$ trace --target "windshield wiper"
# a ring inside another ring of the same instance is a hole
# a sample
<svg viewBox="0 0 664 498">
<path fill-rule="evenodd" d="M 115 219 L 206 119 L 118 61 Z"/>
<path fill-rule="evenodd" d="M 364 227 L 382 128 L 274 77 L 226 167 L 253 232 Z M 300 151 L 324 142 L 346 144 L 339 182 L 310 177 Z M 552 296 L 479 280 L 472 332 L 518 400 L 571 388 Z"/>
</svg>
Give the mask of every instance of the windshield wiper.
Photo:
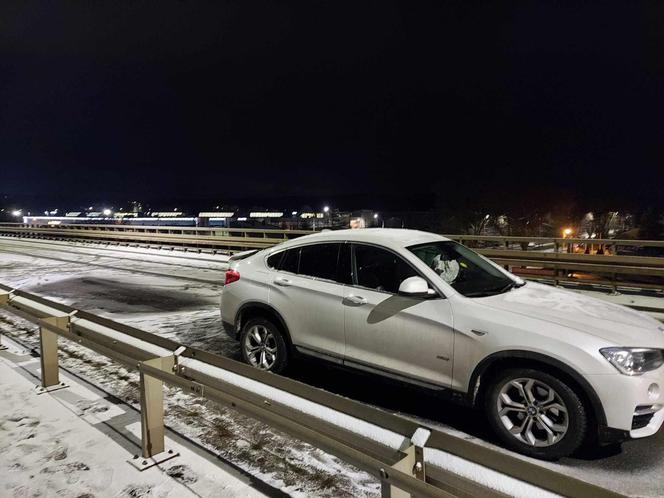
<svg viewBox="0 0 664 498">
<path fill-rule="evenodd" d="M 526 282 L 520 283 L 516 281 L 510 281 L 509 283 L 503 286 L 498 288 L 479 291 L 467 293 L 464 295 L 467 297 L 482 297 L 496 295 L 504 293 L 514 288 L 518 288 L 523 286 Z"/>
<path fill-rule="evenodd" d="M 516 287 L 518 282 L 512 281 L 506 285 L 499 290 L 498 293 L 501 294 L 506 292 Z"/>
<path fill-rule="evenodd" d="M 515 281 L 512 281 L 506 285 L 497 292 L 499 294 L 504 293 L 514 288 L 519 288 L 525 285 L 527 283 L 524 281 L 519 282 Z"/>
</svg>

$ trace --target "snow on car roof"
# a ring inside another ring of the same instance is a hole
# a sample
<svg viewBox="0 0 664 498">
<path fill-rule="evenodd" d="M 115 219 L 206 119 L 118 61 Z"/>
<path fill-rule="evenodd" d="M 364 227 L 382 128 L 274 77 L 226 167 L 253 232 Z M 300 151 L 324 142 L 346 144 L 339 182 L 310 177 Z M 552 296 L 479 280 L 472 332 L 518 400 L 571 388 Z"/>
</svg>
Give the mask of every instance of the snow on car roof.
<svg viewBox="0 0 664 498">
<path fill-rule="evenodd" d="M 329 241 L 351 241 L 373 243 L 389 246 L 405 247 L 422 243 L 437 241 L 444 241 L 448 239 L 439 235 L 427 232 L 407 229 L 373 228 L 359 229 L 331 230 L 296 238 L 284 244 L 280 244 L 280 248 L 287 246 L 305 243 Z"/>
</svg>

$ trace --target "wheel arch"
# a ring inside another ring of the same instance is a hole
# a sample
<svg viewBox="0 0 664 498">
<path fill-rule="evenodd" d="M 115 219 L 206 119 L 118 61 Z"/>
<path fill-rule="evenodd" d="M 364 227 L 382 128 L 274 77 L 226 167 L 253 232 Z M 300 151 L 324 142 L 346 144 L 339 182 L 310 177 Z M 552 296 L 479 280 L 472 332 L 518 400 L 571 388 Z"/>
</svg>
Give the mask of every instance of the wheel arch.
<svg viewBox="0 0 664 498">
<path fill-rule="evenodd" d="M 236 337 L 238 339 L 243 325 L 249 318 L 260 317 L 274 321 L 277 326 L 283 334 L 288 347 L 292 350 L 293 345 L 289 330 L 284 319 L 278 311 L 268 304 L 261 302 L 249 302 L 242 304 L 236 313 L 234 324 L 234 329 Z"/>
<path fill-rule="evenodd" d="M 481 381 L 486 375 L 509 368 L 538 368 L 548 373 L 557 374 L 563 378 L 559 380 L 564 380 L 578 387 L 583 401 L 590 410 L 590 414 L 600 428 L 608 426 L 605 413 L 599 397 L 588 381 L 571 367 L 561 361 L 541 353 L 521 350 L 509 350 L 494 353 L 483 359 L 476 367 L 471 376 L 469 384 L 469 392 L 472 404 L 475 405 L 483 399 L 488 382 Z"/>
</svg>

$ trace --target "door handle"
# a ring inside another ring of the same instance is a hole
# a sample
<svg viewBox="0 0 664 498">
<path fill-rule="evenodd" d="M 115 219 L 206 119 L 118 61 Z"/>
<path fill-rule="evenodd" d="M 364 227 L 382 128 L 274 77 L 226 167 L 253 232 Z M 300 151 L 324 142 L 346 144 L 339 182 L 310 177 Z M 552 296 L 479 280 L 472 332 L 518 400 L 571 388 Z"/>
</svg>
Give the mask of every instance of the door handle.
<svg viewBox="0 0 664 498">
<path fill-rule="evenodd" d="M 286 287 L 291 285 L 291 280 L 284 278 L 279 277 L 275 278 L 273 282 L 277 285 Z"/>
<path fill-rule="evenodd" d="M 344 297 L 343 302 L 344 300 L 344 304 L 357 306 L 367 304 L 367 299 L 361 296 L 351 295 L 349 295 Z"/>
</svg>

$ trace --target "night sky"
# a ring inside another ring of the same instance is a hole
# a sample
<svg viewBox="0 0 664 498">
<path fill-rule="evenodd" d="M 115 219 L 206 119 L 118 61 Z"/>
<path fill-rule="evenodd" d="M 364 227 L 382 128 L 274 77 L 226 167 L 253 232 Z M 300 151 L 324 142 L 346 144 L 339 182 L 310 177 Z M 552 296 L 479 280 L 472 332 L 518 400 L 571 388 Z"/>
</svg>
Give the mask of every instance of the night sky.
<svg viewBox="0 0 664 498">
<path fill-rule="evenodd" d="M 196 198 L 264 198 L 278 195 L 319 196 L 329 202 L 348 194 L 437 195 L 443 202 L 549 198 L 560 193 L 612 203 L 661 201 L 664 178 L 664 18 L 660 2 L 493 2 L 443 1 L 375 2 L 303 1 L 299 2 L 217 1 L 78 1 L 38 2 L 2 0 L 0 10 L 0 193 L 16 196 L 60 196 L 67 199 Z"/>
</svg>

